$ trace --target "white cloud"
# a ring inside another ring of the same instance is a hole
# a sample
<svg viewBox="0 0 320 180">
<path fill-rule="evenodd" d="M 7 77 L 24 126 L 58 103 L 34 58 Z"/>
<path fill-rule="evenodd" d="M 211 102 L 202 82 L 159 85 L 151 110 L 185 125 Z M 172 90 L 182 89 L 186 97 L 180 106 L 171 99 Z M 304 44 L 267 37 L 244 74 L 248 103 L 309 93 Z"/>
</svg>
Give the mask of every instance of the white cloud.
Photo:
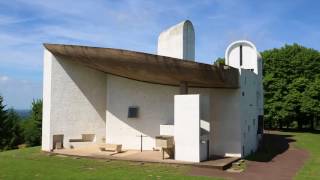
<svg viewBox="0 0 320 180">
<path fill-rule="evenodd" d="M 9 77 L 7 76 L 1 76 L 0 74 L 0 82 L 5 82 L 9 80 Z"/>
</svg>

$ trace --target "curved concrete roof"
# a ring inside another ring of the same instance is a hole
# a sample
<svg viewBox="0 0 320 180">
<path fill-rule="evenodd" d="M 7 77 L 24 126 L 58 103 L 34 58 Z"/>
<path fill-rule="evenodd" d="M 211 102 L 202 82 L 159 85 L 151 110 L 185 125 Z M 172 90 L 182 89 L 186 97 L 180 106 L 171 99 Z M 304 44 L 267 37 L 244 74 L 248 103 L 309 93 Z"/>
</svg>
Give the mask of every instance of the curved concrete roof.
<svg viewBox="0 0 320 180">
<path fill-rule="evenodd" d="M 50 51 L 54 55 L 63 59 L 80 63 L 94 69 L 107 73 L 140 81 L 152 83 L 179 86 L 181 82 L 188 82 L 188 87 L 204 87 L 227 88 L 239 88 L 239 73 L 237 69 L 227 66 L 219 66 L 193 62 L 169 57 L 131 51 L 125 50 L 106 48 L 102 48 L 70 45 L 48 44 L 44 44 L 45 48 Z"/>
</svg>

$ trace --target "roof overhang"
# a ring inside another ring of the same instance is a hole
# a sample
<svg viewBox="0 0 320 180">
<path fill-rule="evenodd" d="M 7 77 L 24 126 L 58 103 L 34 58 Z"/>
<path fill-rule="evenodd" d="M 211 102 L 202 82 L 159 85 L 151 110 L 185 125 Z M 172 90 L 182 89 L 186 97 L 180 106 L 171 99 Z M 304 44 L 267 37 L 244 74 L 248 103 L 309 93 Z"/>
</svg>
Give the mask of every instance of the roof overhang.
<svg viewBox="0 0 320 180">
<path fill-rule="evenodd" d="M 140 81 L 159 84 L 178 86 L 183 82 L 187 82 L 189 87 L 218 88 L 239 88 L 239 70 L 228 66 L 219 66 L 195 62 L 163 56 L 125 50 L 82 46 L 69 45 L 49 44 L 44 44 L 45 48 L 51 52 L 56 57 L 76 62 L 97 70 L 107 73 Z"/>
</svg>

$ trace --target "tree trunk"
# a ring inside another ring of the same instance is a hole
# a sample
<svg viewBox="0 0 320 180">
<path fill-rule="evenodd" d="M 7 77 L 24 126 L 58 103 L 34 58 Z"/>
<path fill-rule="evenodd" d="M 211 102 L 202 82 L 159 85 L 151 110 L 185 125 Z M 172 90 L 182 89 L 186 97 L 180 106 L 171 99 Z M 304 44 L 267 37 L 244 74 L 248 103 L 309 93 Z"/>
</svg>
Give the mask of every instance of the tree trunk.
<svg viewBox="0 0 320 180">
<path fill-rule="evenodd" d="M 279 120 L 279 129 L 283 129 L 283 125 L 282 120 Z"/>
<path fill-rule="evenodd" d="M 270 119 L 268 123 L 269 123 L 269 129 L 272 129 L 274 127 L 272 122 L 271 121 Z"/>
<path fill-rule="evenodd" d="M 298 122 L 298 129 L 301 130 L 302 130 L 302 121 L 299 117 Z"/>
<path fill-rule="evenodd" d="M 316 117 L 314 115 L 313 118 L 310 118 L 310 129 L 313 130 L 314 130 L 314 122 L 316 119 Z"/>
</svg>

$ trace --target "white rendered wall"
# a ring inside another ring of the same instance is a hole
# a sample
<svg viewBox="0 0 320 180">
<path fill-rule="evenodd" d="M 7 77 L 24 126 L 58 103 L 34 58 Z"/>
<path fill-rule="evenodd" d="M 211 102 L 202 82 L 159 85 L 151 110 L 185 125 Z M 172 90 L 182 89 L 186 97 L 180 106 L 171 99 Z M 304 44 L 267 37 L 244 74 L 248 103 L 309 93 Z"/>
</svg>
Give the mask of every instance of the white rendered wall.
<svg viewBox="0 0 320 180">
<path fill-rule="evenodd" d="M 108 75 L 107 82 L 107 109 L 106 138 L 108 143 L 122 144 L 125 149 L 140 149 L 140 140 L 139 136 L 142 134 L 148 137 L 143 137 L 143 149 L 150 150 L 155 146 L 155 141 L 154 137 L 160 135 L 160 125 L 174 124 L 174 95 L 179 94 L 179 88 L 170 86 L 153 84 L 136 81 L 111 75 Z M 239 101 L 238 97 L 239 91 L 231 89 L 189 88 L 191 94 L 199 93 L 204 96 L 210 97 L 210 102 L 206 102 L 210 108 L 210 120 L 214 123 L 209 123 L 211 131 L 210 132 L 210 155 L 216 154 L 224 156 L 226 155 L 241 154 L 241 136 L 240 121 L 236 121 L 239 114 Z M 139 118 L 127 118 L 128 106 L 139 106 Z"/>
<path fill-rule="evenodd" d="M 239 94 L 241 107 L 240 110 L 241 132 L 241 143 L 242 155 L 245 156 L 256 150 L 259 141 L 257 133 L 258 123 L 258 116 L 263 114 L 263 95 L 262 72 L 262 61 L 261 57 L 253 43 L 246 41 L 242 40 L 231 43 L 228 47 L 225 54 L 226 64 L 239 69 L 240 77 L 240 89 Z M 240 46 L 242 46 L 242 65 L 240 65 Z"/>
<path fill-rule="evenodd" d="M 43 105 L 42 124 L 42 150 L 46 151 L 50 151 L 52 147 L 52 138 L 50 135 L 51 130 L 50 128 L 51 124 L 50 120 L 51 104 L 51 89 L 52 61 L 53 56 L 49 51 L 45 49 L 44 52 L 44 57 L 43 84 Z"/>
<path fill-rule="evenodd" d="M 106 112 L 107 120 L 106 126 L 102 122 L 102 129 L 98 120 L 97 125 L 94 130 L 105 133 L 99 137 L 106 136 L 107 142 L 112 143 L 123 144 L 124 149 L 140 149 L 140 140 L 139 135 L 149 136 L 143 138 L 143 148 L 151 150 L 155 144 L 154 137 L 160 135 L 160 125 L 173 124 L 174 110 L 174 95 L 179 94 L 179 88 L 170 86 L 151 84 L 110 75 L 104 75 L 104 74 L 77 64 L 71 63 L 64 61 L 63 66 L 52 56 L 50 52 L 47 52 L 44 73 L 44 98 L 43 139 L 43 150 L 50 150 L 52 147 L 52 134 L 65 134 L 65 141 L 69 138 L 79 138 L 82 133 L 93 133 L 87 127 L 95 126 L 95 123 L 87 122 L 88 116 L 93 117 L 97 117 Z M 236 90 L 201 88 L 189 88 L 190 93 L 198 93 L 210 97 L 210 105 L 211 109 L 210 118 L 212 122 L 209 123 L 210 129 L 210 155 L 216 154 L 221 155 L 236 154 L 240 148 L 237 138 L 242 136 L 238 132 L 236 117 L 237 115 L 236 106 L 237 100 L 234 96 Z M 87 83 L 86 88 L 99 87 L 96 95 L 92 95 L 98 103 L 93 104 L 102 104 L 98 112 L 88 102 L 87 98 L 78 87 L 79 82 L 75 83 L 66 72 L 67 68 L 82 74 L 88 77 L 76 76 L 86 79 Z M 127 113 L 128 107 L 134 105 L 139 106 L 139 118 L 135 119 L 127 118 Z M 70 118 L 74 120 L 86 121 L 86 123 L 71 123 L 69 119 L 61 117 L 75 116 Z M 55 92 L 51 93 L 51 83 L 55 86 Z M 49 103 L 53 96 L 55 104 Z M 52 126 L 50 128 L 50 111 L 51 113 L 51 122 Z M 85 124 L 85 127 L 77 127 L 82 126 Z M 67 101 L 70 105 L 66 105 Z M 107 101 L 107 105 L 103 104 Z M 73 106 L 76 102 L 77 106 Z M 101 114 L 103 107 L 105 108 Z M 97 136 L 97 140 L 101 139 Z M 55 72 L 53 75 L 51 71 Z"/>
<path fill-rule="evenodd" d="M 174 117 L 175 123 L 174 128 L 175 150 L 175 160 L 194 162 L 200 162 L 200 94 L 188 95 L 175 95 L 174 100 Z"/>
<path fill-rule="evenodd" d="M 43 107 L 44 111 L 43 120 L 42 149 L 48 151 L 52 149 L 52 136 L 58 134 L 64 134 L 64 147 L 69 148 L 69 139 L 81 138 L 81 134 L 96 134 L 96 142 L 102 142 L 105 137 L 105 120 L 106 98 L 106 75 L 103 73 L 73 62 L 55 57 L 49 52 L 45 50 L 44 69 L 44 98 Z"/>
<path fill-rule="evenodd" d="M 107 80 L 107 108 L 106 135 L 106 139 L 108 143 L 122 144 L 124 149 L 140 149 L 140 135 L 147 136 L 143 138 L 143 150 L 152 150 L 155 146 L 155 136 L 160 136 L 160 125 L 173 124 L 174 119 L 173 115 L 174 107 L 174 95 L 179 93 L 179 88 L 177 87 L 153 84 L 136 81 L 111 75 L 108 75 Z M 128 118 L 128 106 L 139 106 L 139 118 Z"/>
<path fill-rule="evenodd" d="M 171 125 L 160 125 L 160 135 L 174 136 L 174 126 L 173 124 Z"/>
<path fill-rule="evenodd" d="M 160 135 L 160 125 L 169 124 L 173 124 L 174 110 L 174 95 L 179 94 L 179 88 L 170 86 L 151 84 L 105 74 L 99 72 L 71 62 L 62 60 L 56 60 L 50 52 L 46 52 L 44 72 L 44 87 L 43 150 L 50 150 L 52 147 L 52 134 L 65 134 L 65 141 L 64 145 L 67 146 L 69 138 L 80 138 L 81 134 L 97 134 L 97 140 L 99 141 L 106 137 L 107 142 L 112 143 L 123 144 L 124 149 L 140 149 L 140 138 L 136 136 L 142 135 L 147 136 L 143 138 L 143 148 L 150 151 L 155 145 L 154 137 Z M 210 97 L 210 146 L 210 155 L 234 155 L 241 154 L 241 145 L 239 145 L 241 134 L 237 119 L 239 115 L 239 102 L 238 98 L 240 93 L 239 90 L 227 89 L 193 88 L 189 88 L 189 92 L 204 95 Z M 127 118 L 128 107 L 133 105 L 139 106 L 139 118 L 133 119 Z M 106 125 L 102 120 L 107 119 Z M 95 119 L 92 123 L 89 119 Z"/>
<path fill-rule="evenodd" d="M 243 40 L 239 40 L 241 41 L 236 41 L 230 44 L 227 49 L 225 54 L 225 58 L 226 64 L 239 69 L 239 68 L 246 69 L 253 69 L 256 74 L 261 76 L 262 78 L 262 68 L 261 57 L 259 53 L 253 43 Z M 242 65 L 240 65 L 240 46 L 242 46 Z"/>
<path fill-rule="evenodd" d="M 191 22 L 187 20 L 180 23 L 176 25 L 171 27 L 160 34 L 158 40 L 158 55 L 167 56 L 182 59 L 193 60 L 194 62 L 195 56 L 195 34 L 193 26 Z"/>
<path fill-rule="evenodd" d="M 189 90 L 190 94 L 199 94 L 210 97 L 210 126 L 209 149 L 209 155 L 212 156 L 214 155 L 240 157 L 241 155 L 241 124 L 239 116 L 240 116 L 240 89 L 224 89 L 216 88 L 218 89 L 202 88 L 190 88 Z"/>
<path fill-rule="evenodd" d="M 108 75 L 107 82 L 107 112 L 106 135 L 107 142 L 112 143 L 122 144 L 125 149 L 140 149 L 140 140 L 139 135 L 148 136 L 143 138 L 143 149 L 150 150 L 155 146 L 155 141 L 154 137 L 160 135 L 160 125 L 174 124 L 174 95 L 179 94 L 179 88 L 170 86 L 153 84 L 136 81 L 111 75 Z M 239 118 L 240 110 L 239 97 L 240 91 L 237 89 L 221 89 L 199 88 L 189 88 L 190 94 L 200 94 L 209 97 L 210 114 L 210 130 L 210 155 L 233 156 L 241 156 L 241 127 Z M 139 118 L 127 118 L 128 107 L 133 105 L 139 107 Z"/>
<path fill-rule="evenodd" d="M 241 124 L 239 116 L 240 116 L 240 107 L 239 90 L 225 89 L 219 89 L 213 93 L 212 97 L 213 105 L 212 109 L 213 111 L 213 119 L 214 119 L 212 127 L 213 135 L 213 152 L 215 155 L 226 156 L 230 156 L 237 157 L 241 156 Z"/>
<path fill-rule="evenodd" d="M 258 143 L 257 128 L 258 130 L 258 115 L 260 115 L 258 106 L 257 91 L 257 87 L 258 79 L 257 75 L 253 72 L 249 70 L 246 70 L 242 69 L 240 83 L 241 81 L 241 92 L 243 93 L 241 96 L 241 104 L 242 102 L 241 109 L 242 129 L 243 155 L 248 155 L 253 152 L 256 151 Z"/>
</svg>

